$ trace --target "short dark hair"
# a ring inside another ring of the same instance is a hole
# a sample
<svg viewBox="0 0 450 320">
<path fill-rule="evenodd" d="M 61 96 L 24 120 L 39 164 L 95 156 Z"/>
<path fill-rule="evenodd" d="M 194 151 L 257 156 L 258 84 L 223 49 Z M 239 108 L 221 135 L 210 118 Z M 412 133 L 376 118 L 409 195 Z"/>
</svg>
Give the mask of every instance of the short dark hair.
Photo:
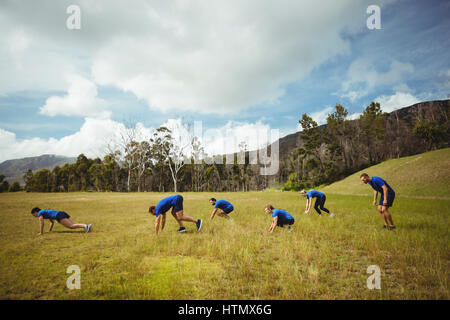
<svg viewBox="0 0 450 320">
<path fill-rule="evenodd" d="M 364 177 L 368 177 L 370 176 L 366 173 L 362 173 L 360 176 L 360 178 Z"/>
<path fill-rule="evenodd" d="M 149 209 L 149 213 L 153 214 L 153 210 L 157 208 L 154 206 L 150 206 Z"/>
<path fill-rule="evenodd" d="M 31 211 L 31 214 L 35 214 L 33 213 L 38 212 L 42 210 L 38 207 L 34 207 Z"/>
<path fill-rule="evenodd" d="M 210 198 L 209 202 L 210 201 L 218 201 L 214 198 Z"/>
<path fill-rule="evenodd" d="M 269 204 L 265 206 L 265 210 L 266 209 L 274 210 L 274 207 L 270 204 Z"/>
</svg>

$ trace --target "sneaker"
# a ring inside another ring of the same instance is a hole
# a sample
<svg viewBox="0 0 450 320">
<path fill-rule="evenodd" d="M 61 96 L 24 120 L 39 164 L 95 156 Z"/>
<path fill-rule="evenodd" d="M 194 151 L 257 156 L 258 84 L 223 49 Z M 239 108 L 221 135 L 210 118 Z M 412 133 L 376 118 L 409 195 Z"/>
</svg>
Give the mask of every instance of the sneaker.
<svg viewBox="0 0 450 320">
<path fill-rule="evenodd" d="M 185 227 L 181 227 L 176 231 L 180 233 L 185 233 L 186 231 Z"/>
<path fill-rule="evenodd" d="M 198 219 L 198 222 L 196 224 L 197 228 L 197 232 L 199 232 L 201 230 L 202 224 L 202 220 L 200 219 Z"/>
<path fill-rule="evenodd" d="M 330 218 L 332 218 L 336 215 L 333 213 L 332 213 L 330 214 Z"/>
<path fill-rule="evenodd" d="M 85 232 L 88 233 L 92 231 L 92 224 L 88 224 L 85 228 Z"/>
<path fill-rule="evenodd" d="M 289 232 L 293 231 L 293 229 L 290 225 L 289 227 L 288 225 L 287 232 Z"/>
<path fill-rule="evenodd" d="M 388 228 L 387 226 L 388 230 L 393 230 L 397 227 L 393 226 L 388 226 Z"/>
<path fill-rule="evenodd" d="M 386 229 L 389 227 L 386 225 L 384 225 L 383 228 Z"/>
</svg>

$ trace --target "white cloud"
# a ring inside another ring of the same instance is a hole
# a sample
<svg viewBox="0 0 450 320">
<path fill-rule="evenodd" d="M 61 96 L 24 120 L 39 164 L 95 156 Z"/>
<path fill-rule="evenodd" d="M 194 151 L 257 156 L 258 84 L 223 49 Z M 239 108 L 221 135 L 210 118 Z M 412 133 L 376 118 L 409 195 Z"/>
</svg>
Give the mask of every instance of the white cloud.
<svg viewBox="0 0 450 320">
<path fill-rule="evenodd" d="M 68 94 L 62 97 L 57 96 L 53 96 L 47 99 L 45 105 L 40 109 L 40 113 L 45 115 L 52 116 L 60 115 L 69 116 L 85 116 L 107 118 L 110 116 L 110 112 L 105 111 L 106 103 L 105 101 L 97 97 L 97 88 L 95 84 L 87 79 L 79 76 L 70 76 L 68 79 L 69 83 Z"/>
<path fill-rule="evenodd" d="M 224 126 L 212 129 L 205 130 L 203 134 L 202 144 L 204 145 L 205 151 L 208 155 L 227 154 L 238 152 L 241 150 L 240 144 L 245 143 L 245 150 L 249 151 L 256 150 L 263 147 L 279 138 L 276 134 L 272 135 L 270 126 L 259 121 L 255 123 L 228 121 Z"/>
<path fill-rule="evenodd" d="M 328 115 L 333 112 L 334 108 L 330 106 L 327 107 L 319 111 L 315 112 L 310 115 L 313 120 L 317 122 L 318 125 L 326 124 Z"/>
<path fill-rule="evenodd" d="M 85 122 L 78 132 L 64 137 L 60 139 L 51 138 L 47 139 L 36 138 L 19 140 L 14 133 L 0 129 L 0 161 L 31 156 L 36 156 L 44 154 L 53 154 L 69 156 L 76 156 L 82 153 L 90 157 L 103 156 L 107 150 L 107 144 L 113 139 L 119 139 L 119 132 L 125 128 L 123 124 L 107 119 L 100 119 L 86 118 Z"/>
<path fill-rule="evenodd" d="M 397 92 L 393 95 L 389 96 L 383 95 L 373 100 L 379 102 L 383 111 L 388 113 L 398 109 L 412 105 L 421 102 L 418 98 L 409 93 L 401 92 Z"/>
<path fill-rule="evenodd" d="M 382 72 L 377 71 L 373 63 L 365 59 L 361 58 L 356 60 L 352 63 L 347 71 L 346 78 L 341 87 L 341 97 L 346 98 L 353 102 L 367 95 L 380 86 L 406 86 L 402 83 L 405 74 L 408 74 L 414 72 L 414 68 L 413 64 L 400 62 L 395 60 L 390 63 L 389 70 Z"/>
<path fill-rule="evenodd" d="M 350 114 L 347 118 L 349 120 L 354 120 L 359 119 L 359 117 L 363 114 L 361 113 L 354 113 Z"/>
<path fill-rule="evenodd" d="M 147 128 L 141 123 L 134 124 L 130 127 L 110 119 L 86 118 L 84 123 L 78 132 L 58 139 L 53 138 L 45 139 L 37 138 L 18 140 L 13 132 L 0 129 L 0 162 L 5 160 L 45 154 L 55 154 L 69 156 L 76 156 L 82 153 L 89 157 L 103 157 L 111 148 L 116 149 L 120 148 L 125 133 L 133 131 L 135 140 L 148 140 L 154 132 L 154 128 Z M 219 154 L 227 154 L 239 151 L 239 144 L 244 141 L 247 145 L 247 150 L 255 150 L 272 142 L 280 136 L 270 134 L 270 126 L 259 121 L 254 123 L 228 121 L 224 126 L 212 129 L 207 129 L 200 127 L 199 137 L 205 151 L 209 156 Z M 190 136 L 193 129 L 182 123 L 180 119 L 170 119 L 162 125 L 174 130 L 173 137 L 181 137 L 185 143 L 190 141 L 185 139 Z"/>
<path fill-rule="evenodd" d="M 42 0 L 32 6 L 26 1 L 15 1 L 3 6 L 0 16 L 0 28 L 2 36 L 10 36 L 18 26 L 26 37 L 15 35 L 17 39 L 26 39 L 18 49 L 21 53 L 20 61 L 15 61 L 9 45 L 0 39 L 1 94 L 25 90 L 64 91 L 64 76 L 68 74 L 87 74 L 88 69 L 97 85 L 110 85 L 134 94 L 155 110 L 190 110 L 198 112 L 223 114 L 238 111 L 256 104 L 277 101 L 284 93 L 284 86 L 305 76 L 315 67 L 338 55 L 350 53 L 350 40 L 344 40 L 341 33 L 361 31 L 365 26 L 365 10 L 370 1 L 289 1 L 227 1 L 217 2 L 190 0 L 176 2 L 160 1 L 135 1 L 132 6 L 123 1 L 74 1 L 81 6 L 82 19 L 81 30 L 66 30 L 66 3 Z"/>
</svg>

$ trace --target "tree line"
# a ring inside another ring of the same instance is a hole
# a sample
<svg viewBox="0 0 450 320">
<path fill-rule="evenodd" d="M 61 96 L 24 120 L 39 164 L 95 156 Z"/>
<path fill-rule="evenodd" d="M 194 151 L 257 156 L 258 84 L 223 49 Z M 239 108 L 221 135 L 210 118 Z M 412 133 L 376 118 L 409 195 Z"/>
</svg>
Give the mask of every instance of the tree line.
<svg viewBox="0 0 450 320">
<path fill-rule="evenodd" d="M 121 144 L 111 147 L 103 158 L 90 159 L 83 154 L 79 155 L 75 163 L 57 166 L 52 169 L 28 170 L 24 176 L 25 185 L 24 190 L 32 192 L 62 192 L 85 191 L 137 192 L 146 191 L 162 192 L 239 191 L 263 190 L 273 186 L 280 187 L 284 190 L 297 190 L 334 182 L 357 171 L 385 160 L 419 153 L 449 146 L 449 106 L 398 110 L 388 114 L 382 112 L 380 104 L 373 101 L 356 120 L 348 120 L 348 111 L 340 104 L 336 105 L 334 111 L 328 115 L 326 125 L 319 126 L 308 114 L 304 113 L 299 121 L 302 130 L 299 134 L 297 146 L 280 159 L 278 174 L 271 176 L 259 175 L 260 164 L 249 164 L 249 153 L 245 143 L 240 143 L 241 155 L 245 157 L 245 164 L 237 160 L 239 155 L 234 153 L 234 163 L 226 164 L 225 155 L 214 156 L 216 160 L 221 157 L 223 161 L 213 161 L 205 155 L 203 147 L 197 137 L 191 137 L 183 144 L 174 137 L 171 130 L 166 127 L 157 128 L 150 138 L 140 141 L 135 129 L 129 129 L 121 134 Z M 11 191 L 1 178 L 1 191 Z M 20 190 L 20 185 L 14 183 L 14 190 Z"/>
</svg>

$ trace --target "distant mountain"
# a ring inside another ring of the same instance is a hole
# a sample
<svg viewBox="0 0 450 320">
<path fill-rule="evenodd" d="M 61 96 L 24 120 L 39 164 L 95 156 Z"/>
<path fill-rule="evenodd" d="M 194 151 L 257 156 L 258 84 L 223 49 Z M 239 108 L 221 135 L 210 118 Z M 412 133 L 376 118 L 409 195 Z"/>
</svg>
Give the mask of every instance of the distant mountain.
<svg viewBox="0 0 450 320">
<path fill-rule="evenodd" d="M 62 166 L 67 163 L 75 163 L 77 158 L 54 155 L 45 154 L 47 155 L 41 155 L 41 156 L 18 159 L 7 160 L 1 163 L 0 164 L 0 174 L 4 175 L 6 180 L 10 183 L 14 181 L 19 181 L 23 186 L 24 182 L 23 179 L 23 175 L 30 169 L 34 171 L 41 169 L 52 169 L 56 166 Z"/>
</svg>

